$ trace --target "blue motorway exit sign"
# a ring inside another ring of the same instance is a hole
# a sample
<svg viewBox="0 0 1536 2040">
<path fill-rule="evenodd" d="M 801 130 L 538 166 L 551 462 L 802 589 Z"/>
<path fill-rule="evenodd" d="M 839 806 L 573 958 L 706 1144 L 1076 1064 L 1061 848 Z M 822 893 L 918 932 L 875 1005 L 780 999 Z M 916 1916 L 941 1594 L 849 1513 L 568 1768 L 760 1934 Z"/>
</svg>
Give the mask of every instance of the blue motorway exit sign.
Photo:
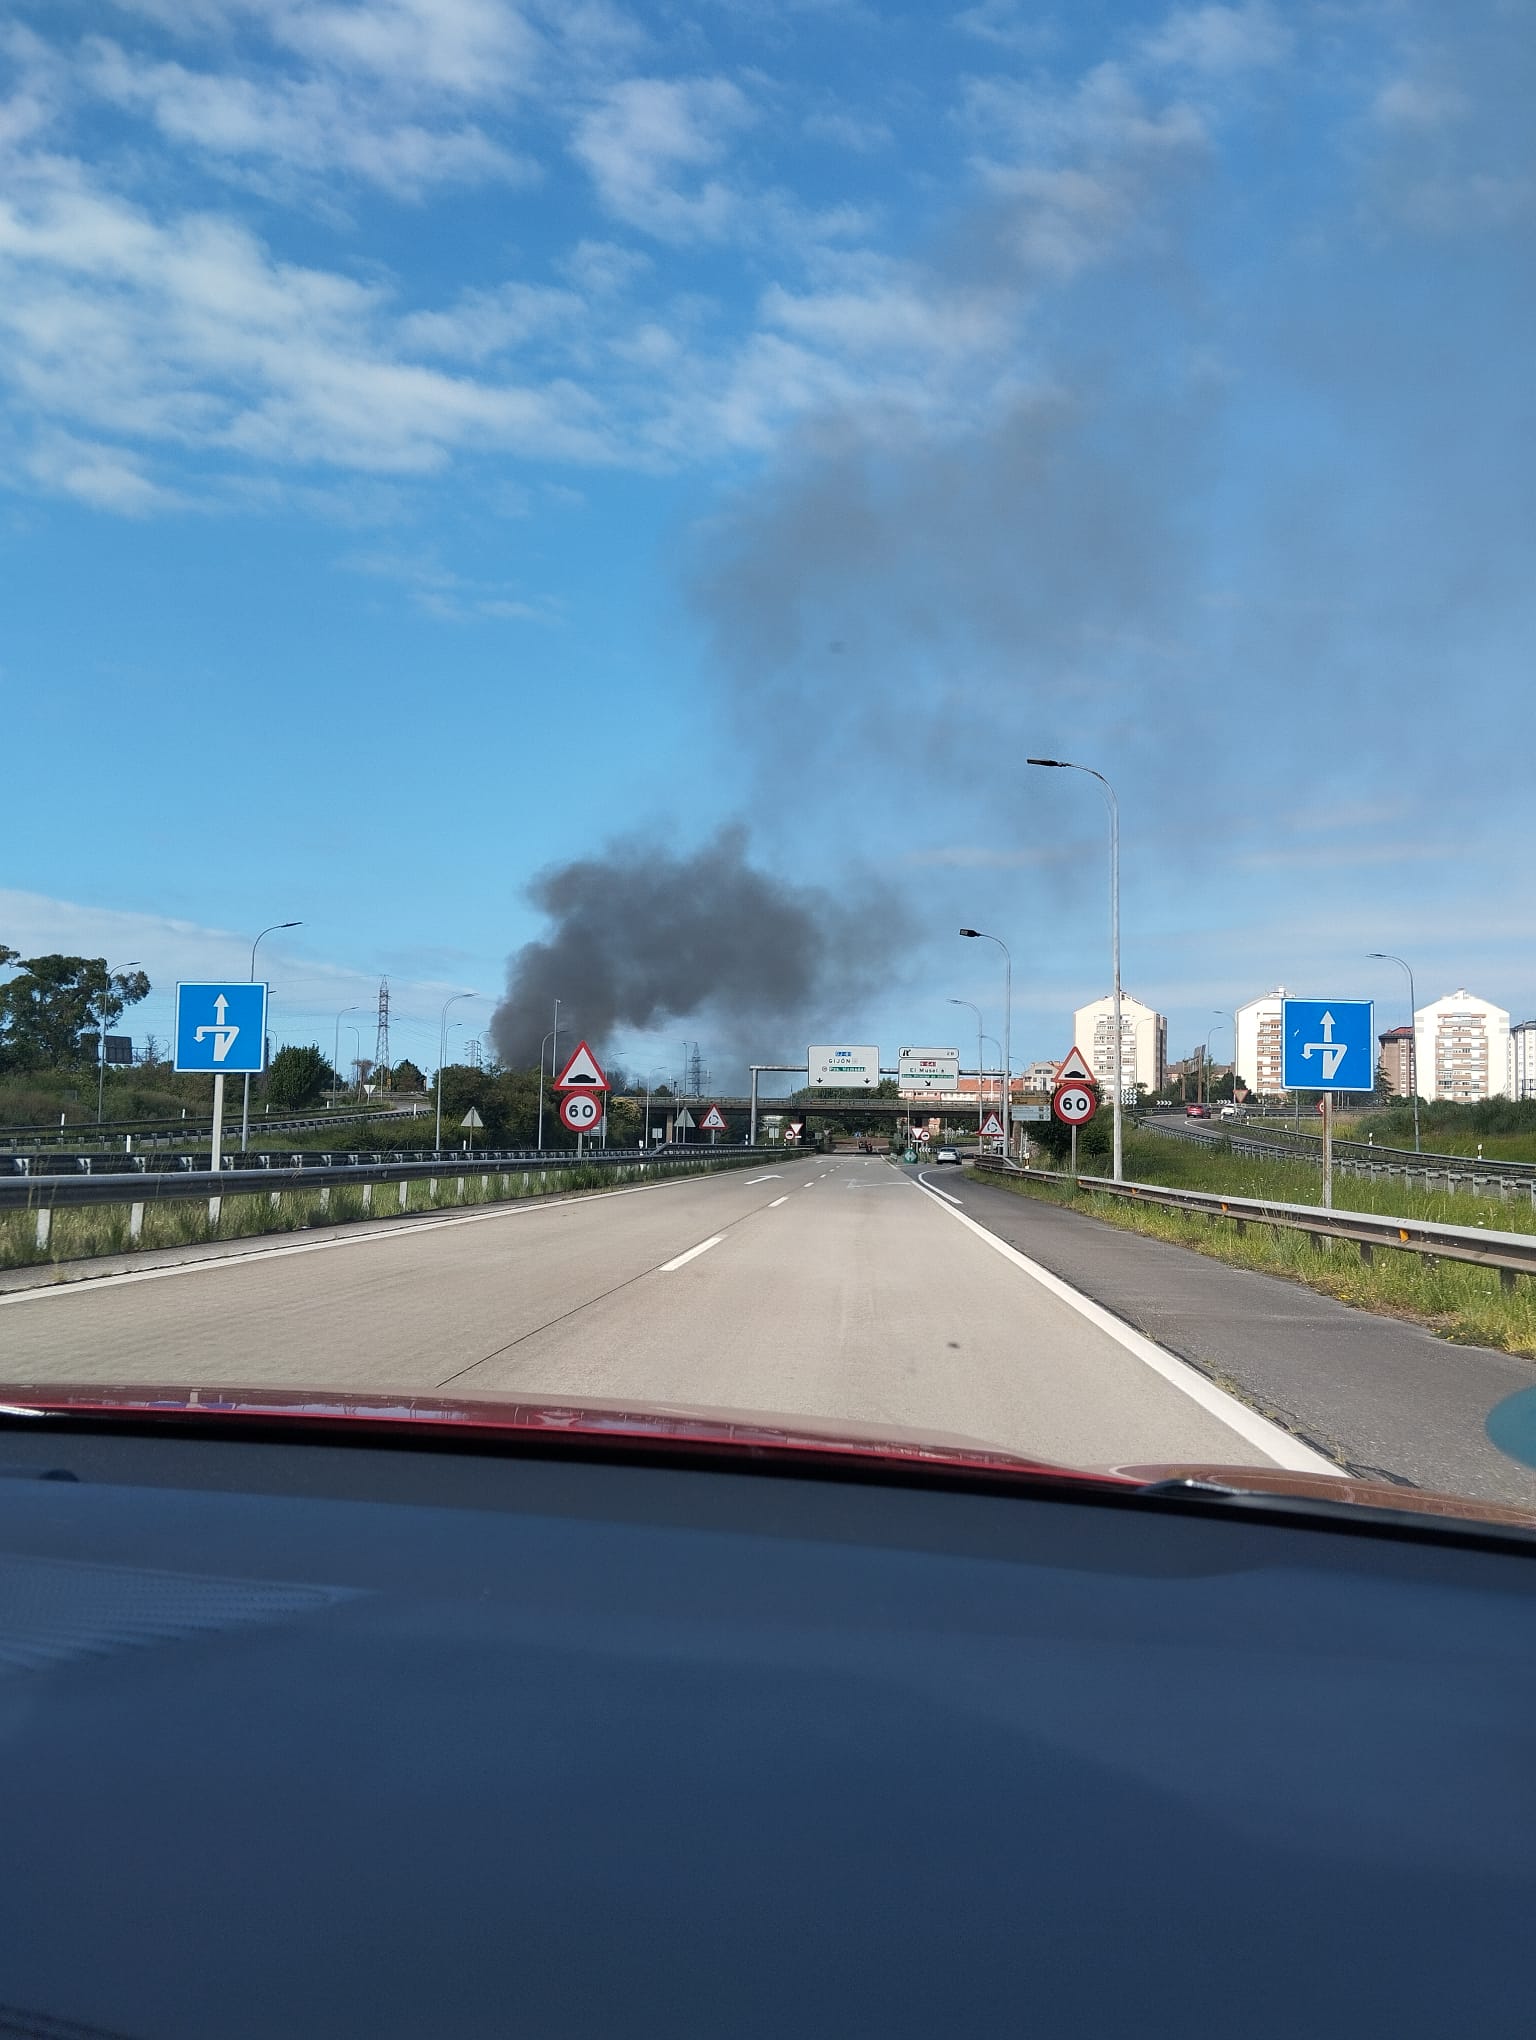
<svg viewBox="0 0 1536 2040">
<path fill-rule="evenodd" d="M 267 989 L 266 983 L 239 981 L 228 983 L 176 985 L 174 1045 L 174 1069 L 185 1072 L 256 1074 L 262 1070 L 265 1038 Z"/>
<path fill-rule="evenodd" d="M 1282 1000 L 1282 1083 L 1287 1090 L 1367 1092 L 1373 1089 L 1375 1071 L 1373 1005 L 1367 1000 Z"/>
</svg>

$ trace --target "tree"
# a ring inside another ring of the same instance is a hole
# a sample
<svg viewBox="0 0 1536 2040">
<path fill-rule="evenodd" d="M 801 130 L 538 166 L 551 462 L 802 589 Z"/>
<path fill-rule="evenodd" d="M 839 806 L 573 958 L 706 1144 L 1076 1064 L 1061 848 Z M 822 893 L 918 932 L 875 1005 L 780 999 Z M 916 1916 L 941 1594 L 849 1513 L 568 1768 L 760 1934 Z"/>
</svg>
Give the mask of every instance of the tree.
<svg viewBox="0 0 1536 2040">
<path fill-rule="evenodd" d="M 286 1109 L 300 1109 L 316 1103 L 325 1089 L 335 1084 L 335 1075 L 329 1062 L 316 1045 L 303 1047 L 285 1045 L 273 1056 L 267 1075 L 267 1095 L 269 1102 Z"/>
<path fill-rule="evenodd" d="M 407 1092 L 420 1091 L 425 1088 L 424 1074 L 418 1066 L 407 1059 L 396 1064 L 392 1074 L 392 1082 L 394 1090 Z"/>
<path fill-rule="evenodd" d="M 96 1061 L 99 1035 L 129 1007 L 145 999 L 152 986 L 143 970 L 109 973 L 105 959 L 53 954 L 22 960 L 15 951 L 4 948 L 0 961 L 17 963 L 17 973 L 0 987 L 0 1068 L 30 1069 L 78 1067 Z"/>
</svg>

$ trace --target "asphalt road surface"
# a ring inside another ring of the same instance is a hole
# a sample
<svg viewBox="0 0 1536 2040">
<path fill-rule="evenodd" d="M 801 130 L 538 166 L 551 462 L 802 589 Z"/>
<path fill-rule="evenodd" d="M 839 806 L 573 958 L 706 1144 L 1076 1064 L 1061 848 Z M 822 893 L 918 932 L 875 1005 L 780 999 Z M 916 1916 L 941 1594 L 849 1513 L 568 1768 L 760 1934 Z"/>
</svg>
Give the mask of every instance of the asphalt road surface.
<svg viewBox="0 0 1536 2040">
<path fill-rule="evenodd" d="M 188 1262 L 0 1295 L 0 1378 L 9 1386 L 60 1382 L 346 1389 L 637 1400 L 901 1425 L 965 1436 L 1075 1465 L 1199 1461 L 1327 1469 L 1329 1463 L 1301 1439 L 1024 1256 L 950 1200 L 979 1193 L 953 1170 L 939 1197 L 884 1159 L 836 1155 L 550 1203 L 526 1203 L 204 1252 Z"/>
</svg>

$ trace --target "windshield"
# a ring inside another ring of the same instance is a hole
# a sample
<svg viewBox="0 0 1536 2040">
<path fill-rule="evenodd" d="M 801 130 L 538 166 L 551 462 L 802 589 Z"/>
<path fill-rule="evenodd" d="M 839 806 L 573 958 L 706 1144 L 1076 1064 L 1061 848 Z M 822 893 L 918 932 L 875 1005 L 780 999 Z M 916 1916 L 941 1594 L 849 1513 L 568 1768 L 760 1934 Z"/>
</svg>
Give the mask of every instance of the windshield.
<svg viewBox="0 0 1536 2040">
<path fill-rule="evenodd" d="M 820 1437 L 958 1441 L 1079 1470 L 1289 1475 L 1536 1511 L 1536 992 L 1524 882 L 1532 705 L 1533 12 L 1525 0 L 1320 4 L 667 5 L 435 0 L 12 0 L 0 45 L 0 281 L 7 864 L 0 904 L 0 1394 L 326 1395 L 711 1414 Z"/>
</svg>

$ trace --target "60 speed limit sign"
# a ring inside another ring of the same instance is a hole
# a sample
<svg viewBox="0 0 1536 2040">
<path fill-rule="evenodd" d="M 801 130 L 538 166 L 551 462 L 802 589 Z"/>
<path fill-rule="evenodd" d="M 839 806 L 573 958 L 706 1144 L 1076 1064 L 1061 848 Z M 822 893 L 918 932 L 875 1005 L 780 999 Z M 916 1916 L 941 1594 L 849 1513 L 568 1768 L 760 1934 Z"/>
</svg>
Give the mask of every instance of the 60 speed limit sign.
<svg viewBox="0 0 1536 2040">
<path fill-rule="evenodd" d="M 581 1090 L 567 1093 L 560 1103 L 560 1116 L 564 1125 L 570 1130 L 579 1134 L 591 1132 L 597 1127 L 602 1115 L 601 1099 L 590 1091 Z"/>
<path fill-rule="evenodd" d="M 1096 1092 L 1088 1086 L 1078 1083 L 1068 1083 L 1057 1088 L 1052 1098 L 1052 1110 L 1058 1120 L 1070 1126 L 1079 1126 L 1088 1123 L 1096 1114 L 1098 1103 Z"/>
</svg>

